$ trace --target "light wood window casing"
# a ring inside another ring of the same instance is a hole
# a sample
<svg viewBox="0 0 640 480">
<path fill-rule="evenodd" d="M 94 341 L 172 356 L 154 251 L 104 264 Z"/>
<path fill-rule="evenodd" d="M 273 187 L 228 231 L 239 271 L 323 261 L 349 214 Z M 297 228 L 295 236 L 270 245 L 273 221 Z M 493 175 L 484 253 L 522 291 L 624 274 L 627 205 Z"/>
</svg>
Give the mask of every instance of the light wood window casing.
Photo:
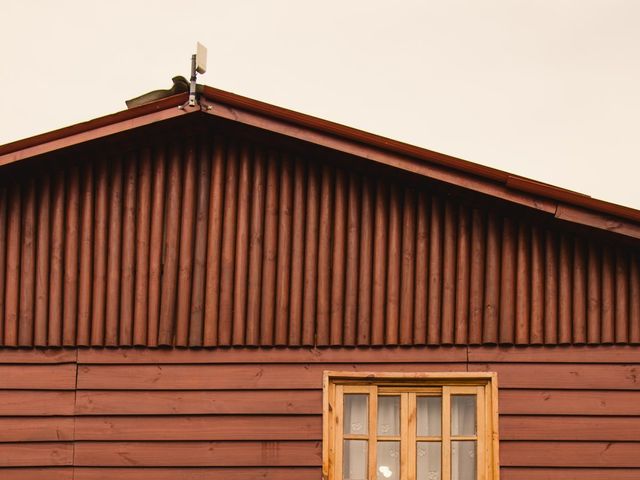
<svg viewBox="0 0 640 480">
<path fill-rule="evenodd" d="M 328 480 L 495 480 L 499 479 L 497 405 L 497 378 L 495 373 L 382 373 L 324 372 L 323 479 Z"/>
</svg>

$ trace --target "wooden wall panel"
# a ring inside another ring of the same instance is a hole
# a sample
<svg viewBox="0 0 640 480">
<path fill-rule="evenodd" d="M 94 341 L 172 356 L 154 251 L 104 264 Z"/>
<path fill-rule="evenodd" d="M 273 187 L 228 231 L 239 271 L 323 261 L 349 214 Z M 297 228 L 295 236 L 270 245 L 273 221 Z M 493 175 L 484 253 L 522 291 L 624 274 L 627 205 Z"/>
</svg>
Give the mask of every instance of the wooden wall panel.
<svg viewBox="0 0 640 480">
<path fill-rule="evenodd" d="M 422 347 L 355 348 L 151 349 L 137 348 L 62 350 L 4 350 L 5 362 L 0 367 L 13 373 L 0 377 L 0 478 L 104 479 L 117 477 L 132 480 L 173 478 L 218 478 L 248 480 L 255 475 L 272 480 L 305 479 L 319 474 L 321 448 L 322 378 L 323 370 L 374 371 L 498 371 L 502 478 L 515 480 L 551 478 L 629 479 L 640 473 L 637 450 L 640 440 L 640 393 L 635 376 L 640 364 L 640 351 L 633 346 L 481 347 Z M 15 380 L 20 370 L 27 372 L 17 389 Z M 48 389 L 58 382 L 58 389 Z"/>
<path fill-rule="evenodd" d="M 615 237 L 573 232 L 563 225 L 541 217 L 532 218 L 499 205 L 490 206 L 452 195 L 416 177 L 410 182 L 313 153 L 260 144 L 222 130 L 124 146 L 51 163 L 49 167 L 21 173 L 17 180 L 0 185 L 0 346 L 130 346 L 225 346 L 522 344 L 640 344 L 640 254 L 637 247 L 620 244 Z"/>
</svg>

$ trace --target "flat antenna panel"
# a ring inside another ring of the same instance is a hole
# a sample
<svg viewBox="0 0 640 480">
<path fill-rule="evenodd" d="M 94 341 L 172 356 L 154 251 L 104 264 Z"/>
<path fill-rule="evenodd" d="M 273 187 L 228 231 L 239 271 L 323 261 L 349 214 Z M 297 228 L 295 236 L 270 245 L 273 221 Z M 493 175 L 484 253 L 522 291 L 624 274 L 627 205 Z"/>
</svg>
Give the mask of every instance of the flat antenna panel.
<svg viewBox="0 0 640 480">
<path fill-rule="evenodd" d="M 206 72 L 207 56 L 207 48 L 203 45 L 197 41 L 196 62 L 196 70 L 199 74 L 203 74 Z"/>
</svg>

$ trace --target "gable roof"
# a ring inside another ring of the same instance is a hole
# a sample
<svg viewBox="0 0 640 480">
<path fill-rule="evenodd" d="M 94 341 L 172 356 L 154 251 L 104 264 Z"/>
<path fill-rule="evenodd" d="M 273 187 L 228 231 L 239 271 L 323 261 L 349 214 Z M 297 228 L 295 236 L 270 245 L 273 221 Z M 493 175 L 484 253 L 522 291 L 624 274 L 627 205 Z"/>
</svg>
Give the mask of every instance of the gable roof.
<svg viewBox="0 0 640 480">
<path fill-rule="evenodd" d="M 186 103 L 188 95 L 184 93 L 161 99 L 144 105 L 0 146 L 0 168 L 33 157 L 140 127 L 187 115 L 210 115 L 266 130 L 367 159 L 372 162 L 475 191 L 550 214 L 559 219 L 616 233 L 640 240 L 640 210 L 596 199 L 589 196 L 451 156 L 384 137 L 204 85 L 198 106 L 179 108 Z"/>
</svg>

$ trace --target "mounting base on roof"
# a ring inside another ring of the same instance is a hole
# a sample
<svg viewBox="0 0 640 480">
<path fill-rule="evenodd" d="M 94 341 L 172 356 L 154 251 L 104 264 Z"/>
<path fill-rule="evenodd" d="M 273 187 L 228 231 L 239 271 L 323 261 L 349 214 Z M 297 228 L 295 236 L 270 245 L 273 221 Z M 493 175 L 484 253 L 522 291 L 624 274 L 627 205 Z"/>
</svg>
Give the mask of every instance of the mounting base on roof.
<svg viewBox="0 0 640 480">
<path fill-rule="evenodd" d="M 196 53 L 191 56 L 191 71 L 189 91 L 189 97 L 187 103 L 179 108 L 183 109 L 187 105 L 192 107 L 196 105 L 197 99 L 197 86 L 196 82 L 197 78 L 197 73 L 203 74 L 206 72 L 207 50 L 205 46 L 198 42 L 197 41 Z"/>
</svg>

